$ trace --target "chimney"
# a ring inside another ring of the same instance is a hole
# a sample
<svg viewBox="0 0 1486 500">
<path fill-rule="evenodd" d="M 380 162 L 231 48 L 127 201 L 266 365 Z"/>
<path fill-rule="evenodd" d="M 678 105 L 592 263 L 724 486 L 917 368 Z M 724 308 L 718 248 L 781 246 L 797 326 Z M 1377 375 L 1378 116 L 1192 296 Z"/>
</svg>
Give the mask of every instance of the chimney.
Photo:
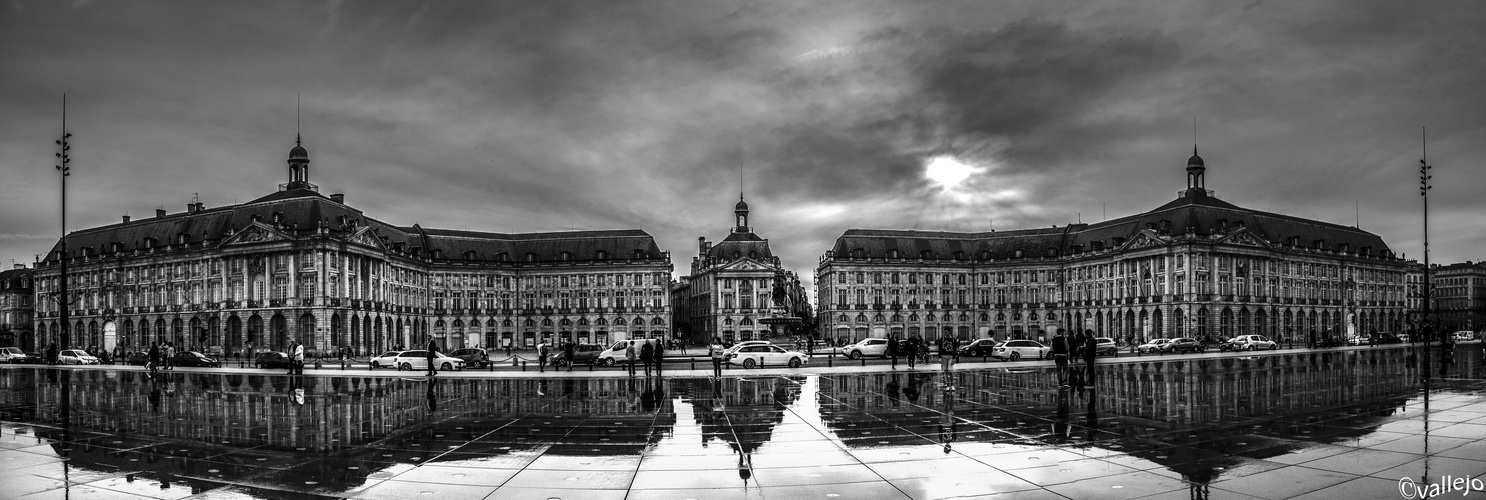
<svg viewBox="0 0 1486 500">
<path fill-rule="evenodd" d="M 130 216 L 128 215 L 123 215 L 122 218 L 122 223 L 126 223 L 126 224 L 130 222 Z"/>
<path fill-rule="evenodd" d="M 344 204 L 344 200 L 345 196 L 343 193 L 337 193 L 329 196 L 331 200 L 337 203 Z"/>
<path fill-rule="evenodd" d="M 14 269 L 25 269 L 27 265 L 23 264 L 14 264 Z"/>
<path fill-rule="evenodd" d="M 156 218 L 162 218 L 166 215 L 166 211 L 162 208 L 158 209 L 157 208 L 155 212 L 156 214 Z"/>
<path fill-rule="evenodd" d="M 188 203 L 187 208 L 187 210 L 186 210 L 188 214 L 192 214 L 196 213 L 197 209 L 196 205 L 193 203 Z"/>
</svg>

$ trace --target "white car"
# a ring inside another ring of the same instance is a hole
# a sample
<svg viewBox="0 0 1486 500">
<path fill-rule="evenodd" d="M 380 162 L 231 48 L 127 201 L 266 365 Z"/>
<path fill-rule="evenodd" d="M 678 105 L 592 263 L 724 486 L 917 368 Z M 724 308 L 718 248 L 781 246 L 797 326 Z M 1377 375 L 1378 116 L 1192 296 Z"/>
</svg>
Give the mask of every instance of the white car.
<svg viewBox="0 0 1486 500">
<path fill-rule="evenodd" d="M 58 363 L 65 365 L 76 365 L 99 364 L 99 359 L 89 354 L 85 350 L 77 349 L 62 350 L 58 355 Z"/>
<path fill-rule="evenodd" d="M 648 339 L 630 339 L 616 341 L 608 348 L 599 353 L 595 358 L 595 363 L 607 366 L 613 366 L 618 363 L 623 363 L 627 362 L 627 357 L 626 350 L 629 345 L 634 345 L 636 363 L 640 362 L 643 345 Z"/>
<path fill-rule="evenodd" d="M 809 362 L 806 354 L 798 352 L 786 350 L 778 346 L 767 344 L 742 346 L 736 351 L 727 355 L 726 360 L 729 364 L 741 365 L 745 368 L 786 366 L 796 368 Z"/>
<path fill-rule="evenodd" d="M 850 359 L 859 359 L 865 356 L 883 357 L 887 356 L 888 339 L 878 338 L 869 338 L 844 347 L 840 351 Z"/>
<path fill-rule="evenodd" d="M 1040 360 L 1045 358 L 1049 355 L 1050 347 L 1033 340 L 1017 339 L 1019 340 L 1010 340 L 998 345 L 993 349 L 991 357 L 1011 361 L 1018 361 L 1024 358 L 1034 358 Z"/>
<path fill-rule="evenodd" d="M 747 340 L 736 343 L 724 350 L 724 359 L 728 358 L 733 353 L 737 352 L 744 347 L 750 346 L 771 345 L 771 342 L 766 340 Z"/>
<path fill-rule="evenodd" d="M 1163 346 L 1167 343 L 1171 341 L 1171 339 L 1157 338 L 1149 341 L 1136 347 L 1136 353 L 1159 353 L 1164 351 Z"/>
<path fill-rule="evenodd" d="M 410 350 L 403 351 L 396 356 L 393 361 L 399 371 L 422 370 L 428 370 L 427 350 Z M 445 355 L 437 352 L 434 362 L 439 370 L 463 370 L 465 364 L 463 360 Z"/>
<path fill-rule="evenodd" d="M 370 365 L 372 369 L 377 369 L 387 367 L 397 367 L 396 358 L 400 355 L 402 351 L 388 351 L 370 359 Z"/>
<path fill-rule="evenodd" d="M 1246 350 L 1250 351 L 1263 350 L 1278 350 L 1278 344 L 1261 335 L 1241 335 L 1231 340 L 1230 344 L 1234 346 L 1234 350 Z"/>
<path fill-rule="evenodd" d="M 1463 342 L 1468 341 L 1475 340 L 1475 333 L 1471 331 L 1457 331 L 1453 333 L 1455 342 Z"/>
<path fill-rule="evenodd" d="M 14 359 L 25 359 L 26 357 L 25 353 L 18 347 L 4 347 L 0 349 L 0 363 L 12 363 Z"/>
</svg>

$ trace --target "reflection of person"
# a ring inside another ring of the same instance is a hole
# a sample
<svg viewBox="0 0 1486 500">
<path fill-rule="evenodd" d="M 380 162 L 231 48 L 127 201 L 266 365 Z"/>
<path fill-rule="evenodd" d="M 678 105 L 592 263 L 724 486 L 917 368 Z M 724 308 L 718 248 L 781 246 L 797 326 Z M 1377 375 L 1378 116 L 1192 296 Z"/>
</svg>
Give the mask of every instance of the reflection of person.
<svg viewBox="0 0 1486 500">
<path fill-rule="evenodd" d="M 955 398 L 953 393 L 945 393 L 943 399 L 943 404 L 939 428 L 940 440 L 943 445 L 943 452 L 947 454 L 951 452 L 951 444 L 956 440 L 957 422 L 954 416 L 954 408 Z"/>
<path fill-rule="evenodd" d="M 1069 393 L 1065 391 L 1059 391 L 1058 395 L 1056 417 L 1052 424 L 1052 441 L 1059 443 L 1065 442 L 1070 436 L 1069 416 L 1070 408 Z"/>
<path fill-rule="evenodd" d="M 910 374 L 907 387 L 903 389 L 903 396 L 908 399 L 910 403 L 917 403 L 920 392 L 919 386 L 920 382 L 920 376 L 917 374 Z"/>
<path fill-rule="evenodd" d="M 426 396 L 429 412 L 437 412 L 437 400 L 435 392 L 435 387 L 437 383 L 437 379 L 433 379 L 428 382 L 426 393 Z"/>
<path fill-rule="evenodd" d="M 900 386 L 898 381 L 898 377 L 895 373 L 891 378 L 889 382 L 884 386 L 892 406 L 897 408 L 899 405 L 899 398 Z"/>
</svg>

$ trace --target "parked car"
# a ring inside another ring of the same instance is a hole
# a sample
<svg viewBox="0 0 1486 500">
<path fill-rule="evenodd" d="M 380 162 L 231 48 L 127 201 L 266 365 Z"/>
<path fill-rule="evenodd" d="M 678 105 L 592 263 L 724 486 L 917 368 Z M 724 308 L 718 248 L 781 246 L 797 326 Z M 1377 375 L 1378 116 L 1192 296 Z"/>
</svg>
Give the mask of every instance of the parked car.
<svg viewBox="0 0 1486 500">
<path fill-rule="evenodd" d="M 1101 355 L 1118 356 L 1118 350 L 1116 342 L 1113 338 L 1103 337 L 1096 337 L 1094 347 L 1096 356 Z"/>
<path fill-rule="evenodd" d="M 399 371 L 428 370 L 427 350 L 410 350 L 401 352 L 394 360 L 395 365 Z M 434 361 L 439 370 L 463 370 L 465 366 L 464 360 L 446 355 L 442 353 L 436 353 Z"/>
<path fill-rule="evenodd" d="M 148 363 L 148 352 L 133 351 L 124 354 L 122 361 L 125 364 L 130 365 L 143 366 Z"/>
<path fill-rule="evenodd" d="M 1034 358 L 1040 360 L 1048 357 L 1051 348 L 1034 340 L 1018 339 L 1005 341 L 994 348 L 991 356 L 999 359 L 1011 361 L 1018 361 L 1024 358 Z"/>
<path fill-rule="evenodd" d="M 888 340 L 883 338 L 869 338 L 847 346 L 842 348 L 842 353 L 850 359 L 859 359 L 865 356 L 886 357 L 887 353 Z"/>
<path fill-rule="evenodd" d="M 971 357 L 977 357 L 992 356 L 995 346 L 1001 342 L 994 339 L 978 339 L 960 348 L 959 352 L 960 356 Z"/>
<path fill-rule="evenodd" d="M 61 351 L 58 355 L 58 364 L 67 365 L 77 365 L 100 364 L 99 359 L 89 354 L 85 350 L 79 349 L 69 349 Z"/>
<path fill-rule="evenodd" d="M 1162 352 L 1185 353 L 1201 352 L 1205 349 L 1202 344 L 1196 340 L 1191 338 L 1177 338 L 1165 343 L 1161 346 Z"/>
<path fill-rule="evenodd" d="M 258 354 L 255 363 L 258 368 L 288 368 L 292 365 L 290 356 L 283 352 L 277 352 L 271 351 Z"/>
<path fill-rule="evenodd" d="M 767 340 L 746 340 L 734 344 L 728 347 L 724 352 L 724 357 L 725 359 L 732 354 L 744 347 L 760 345 L 769 345 L 773 343 Z"/>
<path fill-rule="evenodd" d="M 370 367 L 374 369 L 396 367 L 395 361 L 396 357 L 403 351 L 388 351 L 371 358 L 370 363 Z"/>
<path fill-rule="evenodd" d="M 1164 352 L 1163 346 L 1171 339 L 1157 338 L 1149 341 L 1136 347 L 1136 353 L 1157 353 Z"/>
<path fill-rule="evenodd" d="M 16 358 L 12 359 L 11 363 L 16 364 L 45 364 L 47 359 L 40 353 L 33 352 L 25 353 L 25 358 Z"/>
<path fill-rule="evenodd" d="M 599 354 L 604 351 L 603 347 L 595 344 L 574 344 L 573 349 L 574 353 L 572 362 L 577 363 L 591 364 L 595 363 Z M 566 359 L 566 351 L 559 349 L 553 359 L 554 366 L 564 365 L 570 361 Z"/>
<path fill-rule="evenodd" d="M 466 365 L 475 368 L 483 368 L 490 365 L 489 357 L 487 351 L 482 348 L 462 348 L 449 353 L 449 356 L 464 360 Z"/>
<path fill-rule="evenodd" d="M 1410 341 L 1410 335 L 1406 333 L 1401 333 L 1403 334 L 1397 334 L 1396 337 L 1400 339 L 1402 342 L 1406 343 Z"/>
<path fill-rule="evenodd" d="M 728 355 L 726 362 L 730 364 L 740 365 L 746 368 L 787 366 L 795 369 L 809 362 L 806 354 L 794 351 L 788 351 L 781 347 L 769 344 L 744 346 L 736 351 Z"/>
<path fill-rule="evenodd" d="M 190 367 L 220 367 L 221 363 L 217 360 L 195 351 L 184 351 L 176 354 L 172 359 L 173 366 Z"/>
<path fill-rule="evenodd" d="M 1379 345 L 1398 344 L 1403 343 L 1407 341 L 1397 335 L 1389 333 L 1378 333 L 1374 343 Z"/>
<path fill-rule="evenodd" d="M 627 361 L 626 348 L 630 345 L 634 345 L 636 360 L 638 364 L 645 339 L 629 339 L 616 341 L 607 349 L 605 349 L 598 353 L 595 358 L 597 363 L 607 366 L 612 366 L 618 363 L 623 363 Z"/>
<path fill-rule="evenodd" d="M 0 349 L 0 362 L 8 363 L 12 363 L 14 359 L 24 359 L 26 355 L 19 347 L 4 347 Z"/>
<path fill-rule="evenodd" d="M 1233 345 L 1233 350 L 1246 350 L 1250 351 L 1261 350 L 1278 350 L 1278 344 L 1261 335 L 1240 335 L 1229 342 Z"/>
</svg>

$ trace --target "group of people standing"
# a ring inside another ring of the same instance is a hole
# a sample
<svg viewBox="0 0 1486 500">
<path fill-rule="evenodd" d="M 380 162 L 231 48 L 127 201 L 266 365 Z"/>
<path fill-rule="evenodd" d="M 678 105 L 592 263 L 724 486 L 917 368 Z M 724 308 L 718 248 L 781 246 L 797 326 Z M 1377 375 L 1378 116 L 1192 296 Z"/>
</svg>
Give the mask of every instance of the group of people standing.
<svg viewBox="0 0 1486 500">
<path fill-rule="evenodd" d="M 173 360 L 176 354 L 175 348 L 173 344 L 168 342 L 156 342 L 151 345 L 147 355 L 147 369 L 152 373 L 156 372 L 162 369 L 167 370 L 173 370 Z"/>
<path fill-rule="evenodd" d="M 930 342 L 918 335 L 911 336 L 903 340 L 899 340 L 896 335 L 889 337 L 886 352 L 891 361 L 891 368 L 896 369 L 898 357 L 905 357 L 909 368 L 914 369 L 920 360 L 927 365 L 930 361 Z M 958 340 L 953 337 L 942 337 L 940 341 L 939 352 L 942 359 L 947 359 L 950 364 L 958 358 Z"/>
<path fill-rule="evenodd" d="M 654 367 L 656 376 L 660 376 L 664 355 L 663 341 L 656 339 L 648 339 L 638 343 L 640 347 L 636 349 L 636 342 L 628 342 L 625 351 L 625 357 L 627 361 L 630 376 L 636 375 L 635 365 L 637 360 L 643 367 L 646 377 L 651 376 L 651 368 Z"/>
<path fill-rule="evenodd" d="M 1087 329 L 1069 337 L 1061 329 L 1051 341 L 1051 353 L 1055 362 L 1060 389 L 1066 389 L 1076 385 L 1081 391 L 1085 388 L 1092 388 L 1094 384 L 1094 366 L 1096 354 L 1096 338 L 1093 331 Z M 1082 368 L 1075 366 L 1070 369 L 1070 358 L 1077 360 L 1081 355 L 1086 364 Z"/>
</svg>

